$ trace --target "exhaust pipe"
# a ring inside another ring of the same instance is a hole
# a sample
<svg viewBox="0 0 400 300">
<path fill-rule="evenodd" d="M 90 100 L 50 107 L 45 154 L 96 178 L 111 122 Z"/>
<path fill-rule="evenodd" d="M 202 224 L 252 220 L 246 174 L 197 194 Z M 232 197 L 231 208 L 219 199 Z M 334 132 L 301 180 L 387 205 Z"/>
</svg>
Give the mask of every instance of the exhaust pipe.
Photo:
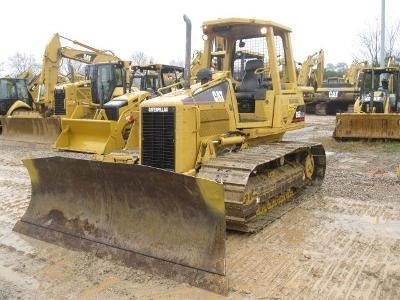
<svg viewBox="0 0 400 300">
<path fill-rule="evenodd" d="M 189 18 L 185 15 L 184 14 L 183 18 L 186 24 L 186 41 L 185 56 L 185 60 L 184 81 L 184 89 L 189 89 L 190 87 L 190 75 L 191 55 L 191 22 Z"/>
</svg>

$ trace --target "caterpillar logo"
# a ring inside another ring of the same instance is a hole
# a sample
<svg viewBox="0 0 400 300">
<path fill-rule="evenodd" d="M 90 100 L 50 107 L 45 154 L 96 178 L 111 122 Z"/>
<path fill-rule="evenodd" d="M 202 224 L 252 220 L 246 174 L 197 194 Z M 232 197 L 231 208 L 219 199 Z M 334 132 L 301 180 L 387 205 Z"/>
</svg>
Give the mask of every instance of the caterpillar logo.
<svg viewBox="0 0 400 300">
<path fill-rule="evenodd" d="M 83 54 L 78 54 L 76 57 L 86 61 L 89 62 L 93 62 L 97 55 L 96 54 L 88 53 L 81 53 Z"/>
<path fill-rule="evenodd" d="M 168 107 L 149 107 L 148 110 L 148 112 L 159 113 L 164 113 L 168 112 Z"/>
</svg>

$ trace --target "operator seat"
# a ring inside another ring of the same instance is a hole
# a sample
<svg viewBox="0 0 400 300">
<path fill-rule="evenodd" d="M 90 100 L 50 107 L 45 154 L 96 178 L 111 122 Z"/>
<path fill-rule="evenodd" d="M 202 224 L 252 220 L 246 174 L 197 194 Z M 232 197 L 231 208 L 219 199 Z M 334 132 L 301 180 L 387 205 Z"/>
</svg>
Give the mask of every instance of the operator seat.
<svg viewBox="0 0 400 300">
<path fill-rule="evenodd" d="M 257 59 L 246 61 L 245 69 L 245 73 L 243 77 L 242 81 L 240 85 L 236 90 L 235 94 L 237 99 L 239 113 L 254 113 L 255 109 L 255 100 L 263 100 L 265 97 L 266 88 L 263 85 L 263 78 L 262 74 L 256 74 L 254 73 L 256 69 L 263 68 L 264 64 L 263 60 Z"/>
<path fill-rule="evenodd" d="M 210 69 L 207 68 L 203 68 L 199 70 L 196 75 L 197 79 L 202 85 L 212 80 L 212 73 Z"/>
</svg>

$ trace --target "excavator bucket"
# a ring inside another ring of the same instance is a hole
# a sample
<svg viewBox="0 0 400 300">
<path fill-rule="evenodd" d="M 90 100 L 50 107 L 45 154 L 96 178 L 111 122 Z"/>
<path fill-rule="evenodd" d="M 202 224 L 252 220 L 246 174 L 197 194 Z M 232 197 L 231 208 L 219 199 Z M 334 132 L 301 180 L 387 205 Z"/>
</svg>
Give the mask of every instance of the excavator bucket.
<svg viewBox="0 0 400 300">
<path fill-rule="evenodd" d="M 2 123 L 2 131 L 3 139 L 7 140 L 22 141 L 38 143 L 51 144 L 56 140 L 61 131 L 60 119 L 55 117 L 50 117 L 46 118 L 36 117 L 31 118 L 29 117 L 3 117 L 1 121 Z"/>
<path fill-rule="evenodd" d="M 14 231 L 53 243 L 75 249 L 104 253 L 131 266 L 140 268 L 222 294 L 227 294 L 227 280 L 225 274 L 225 214 L 223 185 L 216 182 L 145 166 L 110 163 L 60 157 L 49 157 L 23 160 L 31 178 L 32 194 L 27 211 L 14 227 Z"/>
<path fill-rule="evenodd" d="M 387 139 L 400 140 L 400 114 L 392 113 L 387 114 L 385 113 L 344 113 L 336 115 L 336 125 L 333 136 L 338 139 L 355 139 L 359 138 L 368 139 Z"/>
<path fill-rule="evenodd" d="M 62 131 L 53 146 L 58 149 L 63 150 L 101 154 L 109 153 L 114 150 L 118 150 L 123 149 L 125 143 L 121 133 L 117 129 L 117 122 L 113 121 L 105 120 L 73 119 L 62 119 L 61 123 Z"/>
</svg>

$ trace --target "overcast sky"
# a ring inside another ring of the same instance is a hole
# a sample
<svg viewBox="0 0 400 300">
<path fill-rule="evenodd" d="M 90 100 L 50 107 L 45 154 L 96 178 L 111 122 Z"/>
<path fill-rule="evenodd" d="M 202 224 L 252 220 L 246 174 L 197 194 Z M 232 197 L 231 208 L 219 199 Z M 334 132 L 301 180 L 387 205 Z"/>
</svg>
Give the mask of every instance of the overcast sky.
<svg viewBox="0 0 400 300">
<path fill-rule="evenodd" d="M 202 0 L 198 1 L 188 0 L 167 1 L 163 0 L 144 1 L 120 0 L 106 1 L 102 0 L 94 1 L 77 0 L 61 1 L 49 1 L 16 0 L 2 2 L 0 62 L 4 62 L 17 52 L 33 56 L 40 62 L 46 44 L 55 32 L 65 36 L 88 44 L 96 48 L 113 50 L 120 58 L 129 60 L 133 52 L 141 51 L 159 63 L 168 63 L 172 60 L 184 62 L 185 36 L 185 25 L 182 14 L 188 15 L 192 23 L 192 48 L 199 51 L 202 47 L 201 28 L 202 21 L 223 17 L 237 17 L 262 19 L 274 21 L 290 27 L 293 31 L 292 38 L 294 56 L 297 61 L 302 61 L 309 55 L 321 49 L 325 50 L 325 63 L 345 62 L 349 64 L 359 55 L 359 34 L 380 25 L 381 0 L 337 0 L 333 1 L 313 0 L 248 0 L 244 1 Z M 386 23 L 388 27 L 400 21 L 400 0 L 386 0 Z"/>
</svg>

